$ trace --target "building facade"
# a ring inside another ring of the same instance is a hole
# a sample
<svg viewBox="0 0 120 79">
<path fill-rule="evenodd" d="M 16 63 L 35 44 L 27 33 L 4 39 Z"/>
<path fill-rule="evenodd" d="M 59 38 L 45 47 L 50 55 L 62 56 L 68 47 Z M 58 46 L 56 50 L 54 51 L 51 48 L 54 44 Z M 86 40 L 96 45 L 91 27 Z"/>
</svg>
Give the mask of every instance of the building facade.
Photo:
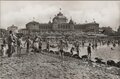
<svg viewBox="0 0 120 79">
<path fill-rule="evenodd" d="M 52 20 L 52 21 L 47 22 L 49 23 L 44 23 L 44 24 L 34 21 L 30 22 L 26 24 L 26 31 L 27 29 L 29 33 L 34 33 L 38 32 L 36 33 L 45 32 L 57 32 L 55 31 L 60 32 L 70 32 L 68 31 L 72 32 L 70 31 L 86 32 L 99 33 L 99 24 L 95 22 L 82 24 L 75 24 L 73 20 L 71 19 L 68 21 L 67 17 L 64 16 L 62 12 L 59 12 Z"/>
<path fill-rule="evenodd" d="M 104 31 L 101 32 L 106 35 L 112 35 L 116 32 L 109 26 L 108 27 L 104 27 L 98 28 Z"/>
<path fill-rule="evenodd" d="M 79 31 L 85 32 L 88 33 L 86 32 L 91 33 L 99 33 L 99 24 L 95 22 L 91 23 L 79 24 L 74 25 L 74 30 Z"/>
<path fill-rule="evenodd" d="M 19 30 L 18 31 L 18 32 L 26 35 L 29 34 L 28 30 L 26 29 L 21 29 Z"/>
</svg>

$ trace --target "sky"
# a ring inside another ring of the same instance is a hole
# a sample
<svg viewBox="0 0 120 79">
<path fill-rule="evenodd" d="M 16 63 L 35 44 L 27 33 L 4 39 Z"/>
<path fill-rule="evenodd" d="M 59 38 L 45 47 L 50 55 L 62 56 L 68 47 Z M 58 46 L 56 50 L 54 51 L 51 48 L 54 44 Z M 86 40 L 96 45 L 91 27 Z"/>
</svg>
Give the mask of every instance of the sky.
<svg viewBox="0 0 120 79">
<path fill-rule="evenodd" d="M 60 10 L 61 7 L 61 11 L 68 19 L 69 22 L 70 18 L 72 18 L 74 22 L 82 24 L 83 22 L 84 24 L 86 20 L 89 24 L 89 22 L 93 22 L 93 20 L 94 18 L 96 22 L 100 24 L 100 27 L 105 27 L 109 26 L 113 28 L 113 30 L 117 30 L 120 25 L 120 1 L 1 1 L 0 4 L 1 7 L 0 8 L 0 27 L 2 28 L 6 28 L 14 24 L 16 26 L 18 26 L 18 28 L 25 28 L 25 25 L 29 22 L 33 21 L 33 20 L 38 22 L 41 23 L 48 23 Z"/>
</svg>

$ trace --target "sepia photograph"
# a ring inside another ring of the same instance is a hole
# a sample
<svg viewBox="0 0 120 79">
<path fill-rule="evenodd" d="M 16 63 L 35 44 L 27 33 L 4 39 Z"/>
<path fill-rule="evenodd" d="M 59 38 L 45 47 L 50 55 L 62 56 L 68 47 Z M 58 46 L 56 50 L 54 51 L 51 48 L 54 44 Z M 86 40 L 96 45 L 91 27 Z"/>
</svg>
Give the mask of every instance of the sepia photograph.
<svg viewBox="0 0 120 79">
<path fill-rule="evenodd" d="M 21 0 L 17 1 L 11 0 L 6 1 L 0 0 L 0 79 L 120 79 L 120 1 L 111 1 L 113 0 L 107 1 L 81 1 L 67 0 L 63 1 L 57 0 L 43 1 L 35 0 Z"/>
</svg>

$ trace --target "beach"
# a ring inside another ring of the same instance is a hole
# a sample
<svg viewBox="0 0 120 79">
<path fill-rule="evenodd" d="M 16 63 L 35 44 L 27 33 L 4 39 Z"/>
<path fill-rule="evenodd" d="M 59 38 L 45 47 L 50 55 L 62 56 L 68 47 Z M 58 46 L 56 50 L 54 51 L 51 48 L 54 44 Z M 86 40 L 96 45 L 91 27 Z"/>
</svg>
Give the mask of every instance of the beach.
<svg viewBox="0 0 120 79">
<path fill-rule="evenodd" d="M 106 66 L 104 65 L 102 66 L 98 64 L 93 63 L 85 62 L 84 61 L 69 57 L 61 57 L 57 55 L 48 53 L 47 52 L 37 53 L 30 52 L 27 56 L 24 51 L 21 56 L 22 57 L 19 57 L 14 54 L 12 57 L 8 58 L 0 58 L 0 79 L 120 79 L 120 70 L 119 68 Z"/>
</svg>

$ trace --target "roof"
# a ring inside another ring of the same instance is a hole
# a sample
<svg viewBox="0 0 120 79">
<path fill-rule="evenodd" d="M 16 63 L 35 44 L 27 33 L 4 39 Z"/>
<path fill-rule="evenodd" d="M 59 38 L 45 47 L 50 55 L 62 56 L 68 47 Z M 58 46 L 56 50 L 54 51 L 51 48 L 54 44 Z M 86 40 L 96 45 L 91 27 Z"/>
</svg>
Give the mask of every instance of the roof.
<svg viewBox="0 0 120 79">
<path fill-rule="evenodd" d="M 39 22 L 33 21 L 30 22 L 25 25 L 32 24 L 39 24 Z"/>
<path fill-rule="evenodd" d="M 84 25 L 95 24 L 100 25 L 98 23 L 92 22 L 90 23 L 89 23 L 77 24 L 75 25 Z"/>
<path fill-rule="evenodd" d="M 0 28 L 0 30 L 5 30 L 7 29 Z"/>
<path fill-rule="evenodd" d="M 73 26 L 77 27 L 85 28 L 89 26 L 90 25 L 96 25 L 97 24 L 99 27 L 99 24 L 96 23 L 87 23 L 83 24 L 76 24 Z M 85 27 L 83 27 L 83 26 L 84 26 Z"/>
<path fill-rule="evenodd" d="M 60 11 L 57 15 L 57 16 L 54 17 L 53 20 L 56 19 L 66 19 L 67 21 L 67 19 Z"/>
</svg>

